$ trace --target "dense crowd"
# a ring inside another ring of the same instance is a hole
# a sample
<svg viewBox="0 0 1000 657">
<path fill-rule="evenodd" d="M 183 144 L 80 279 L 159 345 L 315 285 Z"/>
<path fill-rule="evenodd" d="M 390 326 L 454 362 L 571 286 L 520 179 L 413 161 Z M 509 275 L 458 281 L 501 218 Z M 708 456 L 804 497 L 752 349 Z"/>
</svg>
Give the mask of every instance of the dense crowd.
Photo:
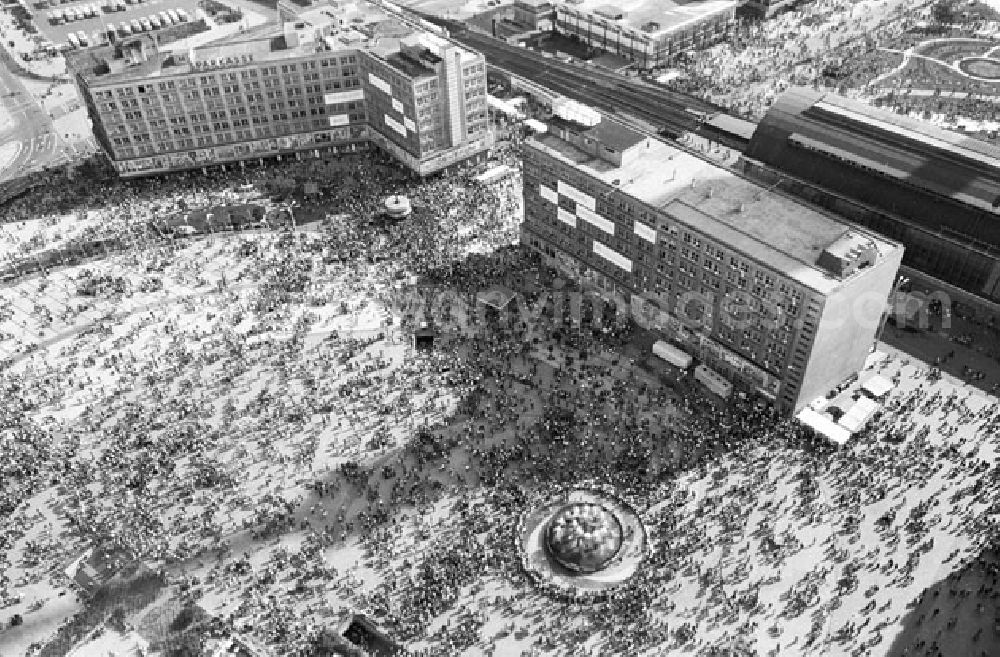
<svg viewBox="0 0 1000 657">
<path fill-rule="evenodd" d="M 876 426 L 838 452 L 760 399 L 739 395 L 729 402 L 711 398 L 688 379 L 651 362 L 647 343 L 610 305 L 592 296 L 578 317 L 547 298 L 547 290 L 576 285 L 515 244 L 520 200 L 517 179 L 478 185 L 469 169 L 416 181 L 385 161 L 359 156 L 124 183 L 77 180 L 29 197 L 5 209 L 7 221 L 75 213 L 93 234 L 123 232 L 158 215 L 235 202 L 289 203 L 298 218 L 294 229 L 144 241 L 85 265 L 117 283 L 98 287 L 85 311 L 75 304 L 75 272 L 61 269 L 18 283 L 22 299 L 5 289 L 5 315 L 21 317 L 21 333 L 3 344 L 31 339 L 37 349 L 14 356 L 0 376 L 0 419 L 2 554 L 22 554 L 20 562 L 0 562 L 0 606 L 33 586 L 61 588 L 59 565 L 90 545 L 110 546 L 144 562 L 174 586 L 181 600 L 208 610 L 230 631 L 248 634 L 283 654 L 306 654 L 333 618 L 350 609 L 368 613 L 420 655 L 452 655 L 476 644 L 488 651 L 509 636 L 566 654 L 639 654 L 663 648 L 717 650 L 737 639 L 748 642 L 812 608 L 832 612 L 855 592 L 856 572 L 887 559 L 900 588 L 912 581 L 931 527 L 944 521 L 976 545 L 995 539 L 996 528 L 983 522 L 997 468 L 969 451 L 996 436 L 998 409 L 970 410 L 963 398 L 922 390 L 893 397 Z M 590 607 L 547 599 L 522 570 L 515 547 L 517 520 L 532 505 L 583 480 L 610 487 L 649 523 L 649 559 L 629 585 Z M 899 498 L 914 508 L 900 532 L 885 532 L 879 544 L 852 548 L 863 533 L 855 518 Z M 813 548 L 825 551 L 776 609 L 762 591 L 786 562 Z M 796 620 L 778 646 L 834 639 L 862 644 L 861 628 Z M 986 482 L 957 491 L 948 509 L 923 500 L 935 491 L 922 486 L 946 472 Z M 398 223 L 379 216 L 389 194 L 407 195 L 415 212 Z M 515 300 L 497 310 L 481 303 L 479 291 L 508 288 Z M 433 350 L 414 349 L 412 331 L 425 325 L 433 330 Z M 752 536 L 755 558 L 707 559 L 717 550 L 747 550 Z M 516 133 L 500 158 L 516 165 Z M 953 439 L 943 444 L 920 432 L 924 426 Z M 898 432 L 918 435 L 900 445 L 884 439 Z M 160 287 L 141 288 L 142 276 L 159 277 Z M 319 186 L 309 197 L 296 191 L 308 181 Z M 691 582 L 702 594 L 674 595 Z"/>
</svg>

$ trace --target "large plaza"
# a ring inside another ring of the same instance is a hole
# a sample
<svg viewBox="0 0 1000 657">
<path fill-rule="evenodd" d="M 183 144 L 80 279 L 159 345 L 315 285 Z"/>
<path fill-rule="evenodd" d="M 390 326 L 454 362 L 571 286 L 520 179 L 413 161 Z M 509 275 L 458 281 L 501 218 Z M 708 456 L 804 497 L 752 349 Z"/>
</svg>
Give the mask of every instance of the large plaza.
<svg viewBox="0 0 1000 657">
<path fill-rule="evenodd" d="M 176 645 L 214 626 L 278 655 L 303 647 L 347 613 L 366 613 L 418 655 L 640 654 L 742 647 L 757 654 L 899 654 L 904 644 L 948 640 L 959 656 L 995 650 L 989 578 L 998 417 L 994 398 L 949 377 L 929 378 L 929 366 L 889 346 L 869 367 L 896 383 L 880 419 L 853 442 L 836 451 L 751 401 L 722 405 L 661 371 L 642 330 L 605 334 L 563 317 L 540 293 L 558 281 L 512 246 L 519 210 L 517 178 L 485 188 L 460 175 L 425 183 L 388 182 L 392 170 L 346 164 L 321 189 L 328 219 L 316 223 L 147 243 L 11 282 L 4 290 L 4 389 L 9 399 L 2 437 L 15 487 L 6 489 L 1 654 L 62 654 L 72 645 Z M 648 533 L 647 555 L 608 599 L 585 603 L 550 595 L 519 563 L 515 527 L 524 513 L 584 480 L 608 489 L 637 513 Z M 112 230 L 120 234 L 155 208 L 247 202 L 277 181 L 308 181 L 310 169 L 294 164 L 284 174 L 262 169 L 158 186 L 135 183 L 129 192 L 101 192 L 105 210 L 82 212 L 51 193 L 34 201 L 46 218 L 3 225 L 8 257 L 37 254 Z M 90 545 L 113 545 L 163 578 L 144 594 L 120 585 L 98 605 L 64 574 Z M 396 193 L 413 199 L 413 216 L 396 224 L 358 222 Z M 510 321 L 477 305 L 477 290 L 510 288 L 520 305 Z M 951 575 L 982 583 L 939 609 L 924 600 Z M 414 349 L 409 332 L 428 319 L 438 332 L 433 352 Z M 184 632 L 169 629 L 185 608 L 200 619 Z"/>
</svg>

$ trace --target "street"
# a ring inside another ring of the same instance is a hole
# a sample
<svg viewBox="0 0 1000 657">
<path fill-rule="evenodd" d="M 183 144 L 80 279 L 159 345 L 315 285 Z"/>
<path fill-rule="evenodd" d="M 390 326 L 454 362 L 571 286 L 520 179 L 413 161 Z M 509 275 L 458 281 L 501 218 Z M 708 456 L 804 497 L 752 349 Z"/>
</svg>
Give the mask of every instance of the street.
<svg viewBox="0 0 1000 657">
<path fill-rule="evenodd" d="M 0 119 L 0 170 L 0 181 L 16 178 L 30 171 L 61 161 L 64 157 L 62 141 L 53 129 L 51 119 L 27 90 L 19 78 L 5 66 L 0 67 Z"/>
</svg>

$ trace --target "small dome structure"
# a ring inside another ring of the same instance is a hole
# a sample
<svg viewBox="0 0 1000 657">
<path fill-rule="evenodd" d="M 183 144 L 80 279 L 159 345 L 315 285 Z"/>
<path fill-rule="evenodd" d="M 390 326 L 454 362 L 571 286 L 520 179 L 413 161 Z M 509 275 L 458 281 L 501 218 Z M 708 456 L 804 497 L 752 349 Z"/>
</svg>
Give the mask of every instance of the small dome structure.
<svg viewBox="0 0 1000 657">
<path fill-rule="evenodd" d="M 623 534 L 621 524 L 615 515 L 599 504 L 584 502 L 580 502 L 567 505 L 552 517 L 545 531 L 545 545 L 552 558 L 565 568 L 578 573 L 592 573 L 603 569 L 618 554 L 623 542 Z"/>
<path fill-rule="evenodd" d="M 384 203 L 384 211 L 390 218 L 397 219 L 401 219 L 410 215 L 412 211 L 411 203 L 407 197 L 403 195 L 396 194 L 387 198 Z"/>
</svg>

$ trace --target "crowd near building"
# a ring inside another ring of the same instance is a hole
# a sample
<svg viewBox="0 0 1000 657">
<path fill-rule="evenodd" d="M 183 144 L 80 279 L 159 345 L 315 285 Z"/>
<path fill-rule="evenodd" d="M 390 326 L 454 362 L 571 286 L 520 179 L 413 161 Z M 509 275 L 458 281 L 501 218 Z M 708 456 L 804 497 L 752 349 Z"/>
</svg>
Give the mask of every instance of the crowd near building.
<svg viewBox="0 0 1000 657">
<path fill-rule="evenodd" d="M 779 184 L 784 188 L 903 243 L 907 249 L 904 264 L 988 301 L 1000 301 L 1000 147 L 831 93 L 795 87 L 781 95 L 758 126 L 745 153 L 746 172 L 769 184 Z"/>
<path fill-rule="evenodd" d="M 550 263 L 595 292 L 629 308 L 637 322 L 662 333 L 666 341 L 692 354 L 721 381 L 730 380 L 770 397 L 785 412 L 795 411 L 856 376 L 873 347 L 904 250 L 899 244 L 861 227 L 854 226 L 665 142 L 644 135 L 583 109 L 552 118 L 547 132 L 527 139 L 524 146 L 524 220 L 521 241 L 542 253 Z"/>
<path fill-rule="evenodd" d="M 122 176 L 136 176 L 251 159 L 359 150 L 374 144 L 392 155 L 421 176 L 485 155 L 492 143 L 487 114 L 486 66 L 484 57 L 449 38 L 444 30 L 409 16 L 390 4 L 358 1 L 314 6 L 281 3 L 278 21 L 195 47 L 163 45 L 149 35 L 73 54 L 69 64 L 93 123 L 96 137 Z"/>
<path fill-rule="evenodd" d="M 665 65 L 681 52 L 710 45 L 723 39 L 733 27 L 738 3 L 733 0 L 698 0 L 694 2 L 678 2 L 658 0 L 625 0 L 616 4 L 609 4 L 603 0 L 570 0 L 556 3 L 556 28 L 559 32 L 576 37 L 588 45 L 608 52 L 615 53 L 643 68 L 651 68 Z"/>
</svg>

